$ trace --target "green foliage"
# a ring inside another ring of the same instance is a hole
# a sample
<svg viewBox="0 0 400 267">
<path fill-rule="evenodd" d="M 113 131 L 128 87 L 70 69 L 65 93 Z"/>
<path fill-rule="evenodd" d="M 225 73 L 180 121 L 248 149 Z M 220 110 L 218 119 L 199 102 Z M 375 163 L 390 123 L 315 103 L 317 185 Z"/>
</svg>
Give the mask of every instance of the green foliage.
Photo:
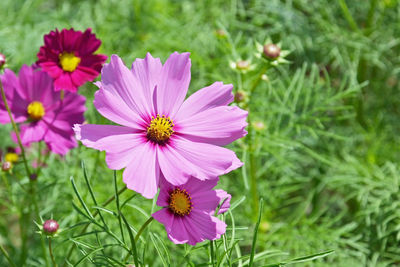
<svg viewBox="0 0 400 267">
<path fill-rule="evenodd" d="M 162 225 L 152 221 L 135 242 L 139 229 L 156 209 L 155 201 L 147 200 L 131 191 L 121 192 L 123 185 L 120 171 L 114 174 L 105 165 L 103 153 L 81 146 L 62 159 L 53 155 L 48 156 L 47 167 L 42 169 L 36 185 L 41 218 L 57 218 L 63 231 L 53 241 L 55 258 L 61 266 L 68 255 L 66 266 L 125 266 L 125 260 L 137 266 L 143 262 L 151 266 L 282 266 L 291 264 L 298 266 L 307 259 L 306 266 L 393 266 L 400 262 L 399 234 L 400 216 L 399 186 L 400 182 L 399 154 L 400 58 L 400 3 L 396 0 L 375 1 L 279 0 L 183 1 L 161 0 L 138 1 L 128 0 L 111 1 L 3 0 L 0 7 L 0 52 L 7 56 L 8 67 L 16 71 L 24 64 L 33 64 L 44 35 L 54 28 L 72 27 L 82 30 L 90 26 L 103 42 L 100 53 L 121 55 L 128 66 L 137 57 L 143 58 L 147 51 L 164 60 L 172 51 L 191 51 L 192 64 L 191 93 L 218 80 L 234 84 L 234 88 L 247 93 L 249 97 L 245 102 L 233 104 L 250 110 L 249 136 L 230 146 L 246 164 L 242 168 L 221 178 L 220 186 L 233 195 L 231 210 L 223 218 L 228 226 L 227 233 L 219 240 L 203 243 L 195 247 L 171 244 Z M 0 194 L 0 247 L 17 266 L 46 266 L 35 224 L 26 220 L 30 215 L 29 183 L 20 162 L 10 174 L 1 173 Z M 292 63 L 274 67 L 256 56 L 256 42 L 263 43 L 269 37 L 291 53 L 285 58 Z M 92 104 L 95 85 L 87 84 L 79 90 L 88 98 L 86 118 L 90 123 L 105 124 L 109 123 L 96 112 Z M 11 126 L 0 126 L 1 150 L 12 143 L 9 134 Z M 229 63 L 247 59 L 253 67 L 246 72 L 231 69 Z M 39 157 L 38 146 L 34 145 L 27 151 L 30 162 Z M 0 266 L 8 266 L 7 256 L 0 257 Z M 257 204 L 260 196 L 263 200 L 262 205 Z M 258 213 L 261 220 L 256 224 Z"/>
</svg>

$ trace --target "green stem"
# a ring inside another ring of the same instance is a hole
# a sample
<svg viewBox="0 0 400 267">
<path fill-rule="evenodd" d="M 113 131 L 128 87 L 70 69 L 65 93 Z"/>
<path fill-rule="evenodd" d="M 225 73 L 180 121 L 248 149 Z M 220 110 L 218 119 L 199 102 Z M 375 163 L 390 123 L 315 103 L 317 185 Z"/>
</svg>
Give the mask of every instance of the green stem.
<svg viewBox="0 0 400 267">
<path fill-rule="evenodd" d="M 0 243 L 0 250 L 4 256 L 5 256 L 7 260 L 10 265 L 10 266 L 15 267 L 17 266 L 13 263 L 13 262 L 4 248 Z"/>
<path fill-rule="evenodd" d="M 142 233 L 146 228 L 153 220 L 155 218 L 151 217 L 141 226 L 141 227 L 137 233 L 134 239 L 135 244 L 137 244 L 137 240 L 138 241 L 140 236 Z M 127 262 L 128 258 L 132 255 L 129 253 L 125 256 L 124 262 Z"/>
<path fill-rule="evenodd" d="M 210 255 L 212 266 L 215 267 L 215 262 L 214 258 L 215 260 L 214 253 L 214 247 L 213 242 L 214 241 L 210 240 Z"/>
<path fill-rule="evenodd" d="M 8 194 L 7 194 L 9 197 L 12 204 L 14 204 L 14 201 L 12 195 L 12 191 L 10 185 L 8 181 L 8 179 L 4 172 L 2 172 L 2 178 L 6 188 L 6 190 Z"/>
<path fill-rule="evenodd" d="M 251 144 L 255 142 L 251 141 L 249 152 L 249 159 L 250 167 L 249 165 L 250 170 L 249 175 L 250 173 L 250 190 L 252 202 L 252 213 L 255 220 L 259 207 L 258 203 L 257 177 L 256 172 L 257 165 L 256 162 L 255 149 L 253 144 Z M 249 135 L 251 134 L 251 140 L 253 140 L 254 132 L 253 128 L 252 130 L 251 128 L 252 134 L 249 130 Z"/>
<path fill-rule="evenodd" d="M 246 139 L 247 140 L 249 157 L 249 165 L 250 187 L 250 191 L 252 202 L 252 214 L 254 214 L 254 220 L 258 210 L 258 196 L 257 185 L 256 168 L 257 168 L 255 152 L 256 149 L 254 140 L 255 138 L 255 133 L 254 128 L 252 124 L 252 113 L 250 107 L 252 106 L 251 103 L 254 97 L 255 90 L 261 81 L 263 76 L 268 69 L 268 65 L 265 65 L 260 71 L 256 79 L 253 83 L 250 89 L 250 98 L 248 106 L 248 112 L 249 110 L 248 117 L 248 135 Z"/>
<path fill-rule="evenodd" d="M 53 253 L 51 243 L 52 239 L 50 238 L 49 237 L 48 242 L 49 253 L 54 267 L 58 267 L 57 266 Z"/>
<path fill-rule="evenodd" d="M 378 2 L 378 0 L 371 0 L 371 2 L 367 17 L 366 24 L 366 28 L 369 29 L 373 24 L 374 17 L 376 9 Z"/>
<path fill-rule="evenodd" d="M 258 86 L 262 79 L 262 77 L 266 72 L 268 68 L 268 65 L 265 65 L 261 70 L 258 75 L 256 80 L 254 82 L 251 88 L 250 89 L 250 96 L 252 95 L 256 88 Z"/>
<path fill-rule="evenodd" d="M 44 167 L 50 155 L 50 153 L 47 153 L 44 158 L 42 162 L 41 163 L 41 164 L 37 170 L 36 174 L 37 176 L 36 180 L 37 179 L 38 179 L 41 174 L 43 167 L 43 165 Z"/>
<path fill-rule="evenodd" d="M 30 228 L 26 224 L 27 219 L 25 219 L 30 217 L 30 209 L 28 213 L 26 213 L 24 209 L 26 207 L 22 206 L 20 209 L 19 228 L 21 233 L 20 235 L 21 239 L 20 260 L 19 264 L 22 266 L 24 265 L 27 257 L 27 249 L 28 251 L 27 244 L 27 229 Z M 27 201 L 26 199 L 23 200 Z"/>
<path fill-rule="evenodd" d="M 349 10 L 345 0 L 339 0 L 339 4 L 341 8 L 343 14 L 346 20 L 350 26 L 353 31 L 358 32 L 359 32 L 359 29 L 354 19 Z"/>
<path fill-rule="evenodd" d="M 34 208 L 36 219 L 37 221 L 41 220 L 40 215 L 38 203 L 37 199 L 36 188 L 36 181 L 30 180 L 30 186 L 31 184 L 30 193 L 31 197 Z M 42 253 L 45 260 L 46 266 L 50 266 L 49 261 L 47 255 L 46 245 L 45 242 L 44 237 L 42 234 L 40 237 L 41 241 L 41 243 Z"/>
<path fill-rule="evenodd" d="M 128 188 L 126 186 L 124 187 L 117 192 L 118 193 L 114 195 L 111 197 L 106 201 L 102 204 L 102 207 L 104 207 L 111 203 L 115 198 L 117 194 L 118 196 L 121 194 Z M 99 214 L 99 210 L 97 209 L 93 214 L 94 218 L 95 217 Z"/>
<path fill-rule="evenodd" d="M 3 86 L 1 80 L 0 82 L 0 88 L 3 101 L 6 109 L 10 118 L 11 123 L 17 138 L 18 144 L 21 150 L 21 153 L 23 160 L 25 168 L 28 178 L 29 178 L 31 173 L 30 172 L 25 154 L 25 151 L 23 146 L 21 140 L 18 128 L 14 120 L 10 109 L 6 98 Z"/>
<path fill-rule="evenodd" d="M 262 215 L 263 211 L 263 200 L 262 198 L 259 200 L 260 208 L 256 225 L 255 224 L 255 228 L 253 236 L 252 247 L 250 255 L 249 263 L 248 267 L 252 267 L 255 255 L 256 250 L 256 246 L 258 231 L 261 220 Z"/>
<path fill-rule="evenodd" d="M 71 256 L 76 245 L 72 244 L 69 250 L 62 266 L 66 266 L 67 262 Z M 116 194 L 115 194 L 102 204 L 102 207 L 105 207 L 115 199 L 116 195 Z M 87 223 L 80 233 L 80 235 L 81 235 L 86 232 L 87 228 L 89 227 L 90 223 Z M 119 190 L 117 194 L 117 195 L 119 195 L 123 193 L 127 188 L 126 185 L 125 187 Z M 93 218 L 94 218 L 99 214 L 99 210 L 97 209 L 93 214 Z"/>
<path fill-rule="evenodd" d="M 142 225 L 142 226 L 137 233 L 134 240 L 136 244 L 137 242 L 138 241 L 140 236 L 142 233 L 146 228 L 153 220 L 155 218 L 151 217 Z"/>
</svg>

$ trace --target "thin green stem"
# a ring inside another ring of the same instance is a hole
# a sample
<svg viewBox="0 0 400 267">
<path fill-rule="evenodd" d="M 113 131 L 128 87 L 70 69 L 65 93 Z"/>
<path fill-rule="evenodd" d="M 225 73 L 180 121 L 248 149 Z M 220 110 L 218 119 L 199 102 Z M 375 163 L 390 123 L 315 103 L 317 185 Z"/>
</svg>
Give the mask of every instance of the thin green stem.
<svg viewBox="0 0 400 267">
<path fill-rule="evenodd" d="M 49 253 L 54 267 L 57 267 L 57 263 L 56 262 L 53 254 L 51 242 L 53 240 L 50 238 L 49 237 L 48 242 Z"/>
<path fill-rule="evenodd" d="M 20 258 L 19 263 L 21 266 L 24 265 L 27 257 L 27 249 L 28 251 L 27 244 L 27 239 L 28 241 L 27 234 L 27 229 L 29 228 L 26 224 L 27 220 L 26 218 L 30 219 L 30 208 L 27 214 L 24 209 L 25 208 L 24 206 L 20 206 L 19 226 L 21 241 Z"/>
<path fill-rule="evenodd" d="M 10 185 L 8 181 L 8 179 L 4 172 L 2 172 L 2 178 L 6 188 L 8 194 L 7 195 L 9 196 L 11 203 L 15 203 L 14 202 L 12 195 L 12 191 Z"/>
<path fill-rule="evenodd" d="M 250 107 L 252 106 L 251 103 L 254 97 L 254 93 L 256 89 L 260 83 L 262 79 L 262 77 L 268 69 L 268 65 L 265 65 L 260 71 L 256 79 L 250 88 L 250 98 L 248 106 L 248 135 L 246 139 L 248 147 L 249 159 L 249 165 L 250 187 L 250 191 L 252 202 L 252 214 L 257 214 L 258 210 L 258 199 L 257 182 L 256 169 L 257 167 L 255 154 L 256 150 L 254 139 L 255 139 L 255 133 L 254 128 L 252 124 L 252 113 Z"/>
<path fill-rule="evenodd" d="M 7 260 L 10 265 L 10 266 L 15 267 L 16 267 L 16 266 L 9 256 L 7 252 L 1 244 L 0 245 L 0 250 Z"/>
<path fill-rule="evenodd" d="M 74 250 L 75 246 L 75 244 L 72 244 L 69 250 L 62 266 L 66 266 L 67 262 L 71 256 Z M 115 199 L 116 194 L 115 194 L 107 200 L 102 204 L 102 207 L 105 207 Z M 80 233 L 80 235 L 81 235 L 86 232 L 87 228 L 89 227 L 90 223 L 87 223 Z M 127 188 L 126 185 L 125 187 L 119 190 L 117 194 L 119 195 L 123 193 Z M 94 218 L 99 214 L 99 210 L 97 209 L 93 214 L 93 218 Z"/>
<path fill-rule="evenodd" d="M 256 246 L 258 231 L 261 220 L 262 215 L 263 211 L 263 200 L 261 197 L 259 201 L 260 209 L 258 215 L 257 223 L 256 223 L 253 236 L 252 247 L 250 255 L 249 263 L 248 267 L 252 267 L 255 255 L 256 250 Z"/>
<path fill-rule="evenodd" d="M 126 186 L 124 187 L 118 191 L 118 193 L 109 198 L 109 199 L 102 204 L 102 207 L 104 207 L 111 203 L 115 198 L 117 194 L 118 195 L 119 195 L 123 193 L 127 188 Z M 99 214 L 99 210 L 96 210 L 93 214 L 94 218 L 95 217 Z"/>
<path fill-rule="evenodd" d="M 268 68 L 268 65 L 265 65 L 261 70 L 258 75 L 256 80 L 253 83 L 250 89 L 250 94 L 251 96 L 261 81 L 262 79 L 262 77 L 266 72 Z"/>
<path fill-rule="evenodd" d="M 251 129 L 252 133 L 251 134 L 252 135 L 249 153 L 249 163 L 250 173 L 249 171 L 250 177 L 250 190 L 252 202 L 252 213 L 254 216 L 254 220 L 258 210 L 259 206 L 258 205 L 258 198 L 257 181 L 256 168 L 257 168 L 255 152 L 255 148 L 253 144 L 254 129 Z M 250 131 L 249 130 L 249 134 L 250 136 Z"/>
<path fill-rule="evenodd" d="M 210 257 L 212 266 L 215 267 L 215 262 L 214 249 L 214 245 L 212 240 L 210 240 Z"/>
<path fill-rule="evenodd" d="M 359 32 L 359 29 L 354 19 L 349 10 L 345 0 L 338 0 L 343 14 L 346 20 L 353 31 L 358 32 Z"/>
<path fill-rule="evenodd" d="M 137 244 L 137 240 L 138 241 L 140 236 L 147 227 L 153 220 L 155 218 L 151 217 L 141 226 L 141 227 L 137 233 L 134 239 L 134 243 Z M 129 253 L 125 256 L 124 262 L 126 262 L 131 254 Z"/>
<path fill-rule="evenodd" d="M 155 218 L 151 217 L 142 225 L 142 226 L 137 233 L 135 237 L 135 243 L 137 243 L 137 240 L 138 242 L 140 236 L 142 233 L 146 228 L 153 220 Z"/>
<path fill-rule="evenodd" d="M 367 17 L 366 23 L 366 27 L 368 30 L 369 32 L 369 28 L 373 25 L 375 12 L 377 7 L 378 1 L 379 0 L 371 0 L 371 2 Z"/>
<path fill-rule="evenodd" d="M 14 120 L 9 106 L 7 101 L 3 86 L 1 80 L 0 82 L 0 88 L 3 101 L 6 109 L 10 118 L 11 123 L 17 138 L 18 144 L 21 150 L 21 153 L 23 160 L 25 168 L 28 178 L 29 178 L 31 173 L 29 168 L 28 165 L 27 160 L 25 155 L 25 151 L 23 146 L 21 140 L 18 128 Z"/>
<path fill-rule="evenodd" d="M 34 208 L 35 216 L 36 216 L 36 220 L 40 221 L 40 215 L 38 203 L 37 199 L 36 188 L 36 182 L 32 180 L 30 180 L 30 186 L 31 186 L 30 190 L 31 198 Z M 43 235 L 40 236 L 41 240 L 41 243 L 42 253 L 45 260 L 46 266 L 50 266 L 48 259 L 45 241 Z"/>
</svg>

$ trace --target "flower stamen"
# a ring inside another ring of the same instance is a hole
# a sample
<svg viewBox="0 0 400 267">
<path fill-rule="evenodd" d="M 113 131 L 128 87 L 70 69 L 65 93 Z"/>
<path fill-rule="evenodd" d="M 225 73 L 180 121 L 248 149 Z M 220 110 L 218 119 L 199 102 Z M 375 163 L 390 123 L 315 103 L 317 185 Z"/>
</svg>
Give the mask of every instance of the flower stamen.
<svg viewBox="0 0 400 267">
<path fill-rule="evenodd" d="M 157 115 L 156 118 L 152 117 L 150 124 L 147 128 L 147 136 L 150 140 L 159 144 L 163 144 L 168 141 L 168 140 L 173 133 L 173 127 L 174 125 L 172 119 L 169 118 L 164 115 L 160 116 L 161 115 Z"/>
<path fill-rule="evenodd" d="M 189 215 L 193 207 L 193 203 L 192 203 L 190 195 L 185 189 L 176 188 L 170 193 L 169 208 L 175 215 L 182 216 Z"/>
<path fill-rule="evenodd" d="M 27 112 L 29 116 L 29 118 L 35 121 L 40 120 L 45 114 L 45 109 L 42 103 L 38 101 L 34 101 L 30 103 L 27 108 Z"/>
<path fill-rule="evenodd" d="M 63 53 L 59 54 L 59 62 L 63 70 L 69 72 L 73 72 L 78 66 L 81 60 L 79 57 L 75 56 L 75 54 L 73 53 L 65 52 L 61 52 Z"/>
</svg>

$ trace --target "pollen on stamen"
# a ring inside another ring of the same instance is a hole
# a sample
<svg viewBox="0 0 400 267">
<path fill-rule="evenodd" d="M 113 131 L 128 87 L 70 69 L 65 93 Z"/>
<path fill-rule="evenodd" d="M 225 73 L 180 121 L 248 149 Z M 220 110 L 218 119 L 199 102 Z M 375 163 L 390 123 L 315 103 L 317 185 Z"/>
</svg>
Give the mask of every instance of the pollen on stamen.
<svg viewBox="0 0 400 267">
<path fill-rule="evenodd" d="M 190 214 L 193 207 L 192 199 L 190 195 L 185 189 L 175 188 L 170 194 L 169 205 L 169 209 L 176 215 L 181 216 L 185 216 Z"/>
<path fill-rule="evenodd" d="M 155 118 L 153 117 L 148 127 L 147 128 L 147 135 L 148 139 L 156 143 L 161 144 L 165 144 L 173 133 L 174 133 L 173 129 L 174 125 L 173 120 L 168 117 L 164 115 L 160 116 L 158 113 Z"/>
<path fill-rule="evenodd" d="M 36 121 L 40 120 L 45 114 L 45 109 L 42 103 L 38 101 L 33 101 L 28 105 L 27 110 L 28 115 L 31 120 Z"/>
<path fill-rule="evenodd" d="M 73 72 L 78 66 L 81 60 L 79 57 L 75 56 L 75 54 L 74 53 L 62 52 L 63 53 L 59 54 L 59 62 L 63 70 L 69 72 Z"/>
</svg>

